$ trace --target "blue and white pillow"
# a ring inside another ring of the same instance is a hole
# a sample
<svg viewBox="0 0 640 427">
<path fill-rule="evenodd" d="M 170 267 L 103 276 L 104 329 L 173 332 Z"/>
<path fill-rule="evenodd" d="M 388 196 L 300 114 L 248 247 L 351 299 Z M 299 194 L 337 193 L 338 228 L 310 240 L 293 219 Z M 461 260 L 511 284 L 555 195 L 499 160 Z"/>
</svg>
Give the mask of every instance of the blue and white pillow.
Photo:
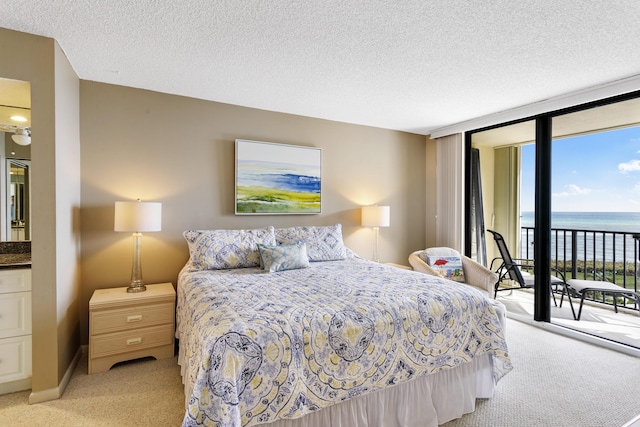
<svg viewBox="0 0 640 427">
<path fill-rule="evenodd" d="M 276 240 L 278 244 L 292 244 L 300 242 L 306 244 L 309 261 L 322 261 L 341 260 L 347 258 L 347 251 L 343 242 L 341 224 L 337 224 L 332 226 L 323 226 L 319 227 L 313 226 L 299 226 L 287 228 L 277 229 L 275 231 Z"/>
<path fill-rule="evenodd" d="M 189 247 L 191 262 L 194 268 L 201 270 L 214 269 L 223 269 L 253 267 L 257 267 L 260 262 L 257 244 L 276 245 L 274 227 L 270 226 L 262 229 L 236 230 L 188 230 L 183 233 Z"/>
<path fill-rule="evenodd" d="M 271 272 L 283 271 L 288 270 L 305 268 L 309 268 L 309 260 L 307 254 L 306 245 L 303 243 L 297 243 L 293 244 L 286 244 L 275 246 L 271 246 L 258 244 L 258 248 L 260 256 L 260 262 L 264 270 Z"/>
</svg>

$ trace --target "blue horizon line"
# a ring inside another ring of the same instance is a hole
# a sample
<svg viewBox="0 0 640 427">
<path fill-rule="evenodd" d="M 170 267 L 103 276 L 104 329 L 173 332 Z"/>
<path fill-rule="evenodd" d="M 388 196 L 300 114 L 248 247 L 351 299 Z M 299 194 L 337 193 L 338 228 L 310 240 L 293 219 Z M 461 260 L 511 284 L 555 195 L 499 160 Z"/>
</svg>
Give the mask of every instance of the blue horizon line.
<svg viewBox="0 0 640 427">
<path fill-rule="evenodd" d="M 636 211 L 552 211 L 551 213 L 564 213 L 579 214 L 585 213 L 608 214 L 640 214 L 640 210 Z M 527 213 L 535 213 L 535 211 L 521 211 L 520 214 Z"/>
</svg>

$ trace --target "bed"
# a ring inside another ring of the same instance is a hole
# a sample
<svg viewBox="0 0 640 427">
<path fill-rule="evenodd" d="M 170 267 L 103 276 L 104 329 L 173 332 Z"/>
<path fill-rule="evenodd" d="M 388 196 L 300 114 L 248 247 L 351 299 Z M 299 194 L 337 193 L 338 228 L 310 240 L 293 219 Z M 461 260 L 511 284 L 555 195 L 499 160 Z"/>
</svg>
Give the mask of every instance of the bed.
<svg viewBox="0 0 640 427">
<path fill-rule="evenodd" d="M 179 361 L 185 390 L 185 415 L 182 426 L 250 426 L 267 424 L 271 427 L 298 426 L 436 426 L 474 410 L 476 398 L 490 398 L 498 381 L 512 369 L 502 328 L 489 299 L 474 287 L 362 259 L 343 245 L 340 225 L 318 227 L 267 228 L 248 230 L 188 230 L 184 234 L 189 246 L 190 258 L 179 274 L 177 290 L 177 321 L 176 336 L 179 341 Z"/>
</svg>

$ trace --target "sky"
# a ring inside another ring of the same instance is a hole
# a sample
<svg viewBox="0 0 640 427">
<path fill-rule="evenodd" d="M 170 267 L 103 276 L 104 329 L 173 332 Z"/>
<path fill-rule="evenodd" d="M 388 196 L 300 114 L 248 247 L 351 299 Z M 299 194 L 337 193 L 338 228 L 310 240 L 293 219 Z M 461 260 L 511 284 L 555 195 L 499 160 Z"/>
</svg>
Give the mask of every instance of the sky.
<svg viewBox="0 0 640 427">
<path fill-rule="evenodd" d="M 555 140 L 552 146 L 552 212 L 640 212 L 640 126 Z M 521 212 L 534 211 L 534 190 L 535 144 L 530 144 L 522 147 L 522 181 Z"/>
</svg>

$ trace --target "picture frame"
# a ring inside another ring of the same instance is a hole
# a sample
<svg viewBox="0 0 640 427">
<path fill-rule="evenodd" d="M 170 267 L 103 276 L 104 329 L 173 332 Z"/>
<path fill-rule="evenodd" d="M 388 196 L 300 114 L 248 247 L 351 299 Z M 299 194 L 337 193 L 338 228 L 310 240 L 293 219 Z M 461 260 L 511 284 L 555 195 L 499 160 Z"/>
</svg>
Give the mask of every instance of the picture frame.
<svg viewBox="0 0 640 427">
<path fill-rule="evenodd" d="M 314 214 L 320 214 L 322 210 L 322 148 L 310 147 L 240 139 L 236 139 L 235 144 L 236 167 L 235 192 L 235 215 Z"/>
</svg>

